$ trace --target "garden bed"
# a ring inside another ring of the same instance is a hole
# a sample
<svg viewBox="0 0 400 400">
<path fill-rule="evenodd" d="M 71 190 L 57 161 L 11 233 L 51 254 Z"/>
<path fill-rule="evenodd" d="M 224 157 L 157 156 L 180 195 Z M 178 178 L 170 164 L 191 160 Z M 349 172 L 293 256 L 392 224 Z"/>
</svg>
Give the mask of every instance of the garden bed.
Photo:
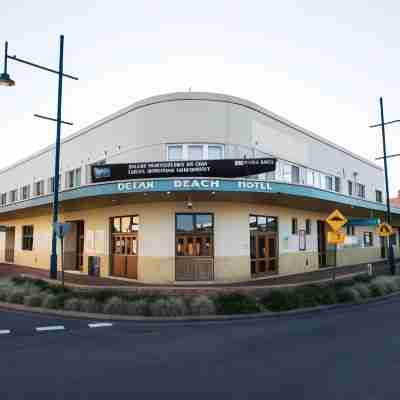
<svg viewBox="0 0 400 400">
<path fill-rule="evenodd" d="M 355 303 L 364 301 L 400 291 L 400 276 L 382 276 L 376 277 L 358 276 L 350 280 L 337 282 L 334 287 L 331 283 L 287 288 L 272 288 L 261 296 L 239 293 L 224 293 L 208 295 L 184 295 L 137 294 L 115 289 L 93 289 L 63 288 L 43 280 L 18 277 L 0 281 L 0 301 L 10 303 L 55 310 L 63 310 L 88 313 L 103 313 L 109 315 L 171 317 L 246 314 L 255 314 L 261 312 L 278 312 L 342 303 Z"/>
</svg>

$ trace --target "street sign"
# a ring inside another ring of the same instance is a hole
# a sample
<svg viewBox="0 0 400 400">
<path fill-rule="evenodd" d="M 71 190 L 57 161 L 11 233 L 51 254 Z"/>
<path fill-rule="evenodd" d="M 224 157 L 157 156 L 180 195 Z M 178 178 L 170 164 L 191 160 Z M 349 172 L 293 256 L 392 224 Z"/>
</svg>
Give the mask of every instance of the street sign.
<svg viewBox="0 0 400 400">
<path fill-rule="evenodd" d="M 341 244 L 345 242 L 346 237 L 345 233 L 341 232 L 335 232 L 329 231 L 327 235 L 327 239 L 328 243 L 333 244 Z"/>
<path fill-rule="evenodd" d="M 67 235 L 71 228 L 72 224 L 70 223 L 63 223 L 57 222 L 59 223 L 54 224 L 54 228 L 57 236 L 60 240 L 61 239 Z"/>
<path fill-rule="evenodd" d="M 336 209 L 330 214 L 326 220 L 326 221 L 334 232 L 337 232 L 341 227 L 347 223 L 347 219 L 344 217 L 340 211 Z"/>
<path fill-rule="evenodd" d="M 393 230 L 391 226 L 389 224 L 385 223 L 382 223 L 378 226 L 377 231 L 378 235 L 382 237 L 387 237 L 393 234 Z"/>
</svg>

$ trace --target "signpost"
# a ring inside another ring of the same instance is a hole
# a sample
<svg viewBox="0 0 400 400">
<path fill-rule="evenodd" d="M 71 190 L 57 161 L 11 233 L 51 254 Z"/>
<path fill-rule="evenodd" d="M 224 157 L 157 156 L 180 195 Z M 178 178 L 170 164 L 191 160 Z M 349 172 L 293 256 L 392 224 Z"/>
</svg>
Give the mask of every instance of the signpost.
<svg viewBox="0 0 400 400">
<path fill-rule="evenodd" d="M 157 178 L 186 177 L 208 177 L 235 178 L 259 174 L 274 171 L 276 167 L 276 159 L 272 158 L 247 158 L 243 159 L 196 160 L 166 161 L 146 162 L 138 163 L 93 165 L 91 170 L 92 174 L 92 180 L 94 183 L 119 180 Z"/>
<path fill-rule="evenodd" d="M 388 252 L 390 252 L 391 243 L 390 242 L 390 237 L 393 233 L 393 228 L 388 223 L 382 222 L 384 223 L 379 224 L 377 228 L 377 232 L 380 237 L 385 237 L 388 239 L 386 240 L 387 244 Z M 390 254 L 388 254 L 389 264 L 390 266 Z"/>
<path fill-rule="evenodd" d="M 56 235 L 61 241 L 61 274 L 62 286 L 64 289 L 64 238 L 68 233 L 72 227 L 71 223 L 62 223 L 58 222 L 53 225 Z"/>
<path fill-rule="evenodd" d="M 327 217 L 326 221 L 330 227 L 331 227 L 332 231 L 328 232 L 327 238 L 327 242 L 334 245 L 334 265 L 332 271 L 332 275 L 333 285 L 335 285 L 336 276 L 337 256 L 337 245 L 344 243 L 346 237 L 345 233 L 339 231 L 347 222 L 347 220 L 340 211 L 336 209 Z"/>
</svg>

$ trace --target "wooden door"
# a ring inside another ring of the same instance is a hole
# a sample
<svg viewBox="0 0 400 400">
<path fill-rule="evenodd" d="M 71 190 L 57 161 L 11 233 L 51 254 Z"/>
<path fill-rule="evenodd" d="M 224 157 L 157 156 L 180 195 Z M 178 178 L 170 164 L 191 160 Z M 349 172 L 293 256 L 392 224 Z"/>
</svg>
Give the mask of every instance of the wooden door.
<svg viewBox="0 0 400 400">
<path fill-rule="evenodd" d="M 15 238 L 15 229 L 13 226 L 12 228 L 8 228 L 6 231 L 5 256 L 5 261 L 8 262 L 12 263 L 14 262 L 14 258 Z"/>
<path fill-rule="evenodd" d="M 78 270 L 82 270 L 83 268 L 84 252 L 84 221 L 78 221 L 76 222 L 77 226 L 77 242 L 76 265 L 76 269 Z"/>
<path fill-rule="evenodd" d="M 126 277 L 133 279 L 137 279 L 137 246 L 138 248 L 137 234 L 114 234 L 112 237 L 112 249 L 113 271 L 113 275 L 117 276 Z"/>
<path fill-rule="evenodd" d="M 267 233 L 255 232 L 251 233 L 250 240 L 251 250 L 250 248 L 251 258 L 251 271 L 252 275 L 256 275 L 273 274 L 278 272 L 278 235 L 275 233 Z"/>
</svg>

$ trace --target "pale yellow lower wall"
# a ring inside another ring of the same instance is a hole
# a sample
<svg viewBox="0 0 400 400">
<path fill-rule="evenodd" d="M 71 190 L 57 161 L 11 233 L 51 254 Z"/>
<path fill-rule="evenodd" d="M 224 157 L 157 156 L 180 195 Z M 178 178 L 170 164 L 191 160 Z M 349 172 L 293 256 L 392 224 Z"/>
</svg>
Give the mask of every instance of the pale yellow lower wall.
<svg viewBox="0 0 400 400">
<path fill-rule="evenodd" d="M 284 275 L 318 270 L 317 236 L 316 221 L 327 218 L 325 214 L 290 209 L 264 204 L 255 204 L 220 202 L 194 202 L 192 210 L 188 210 L 185 202 L 169 202 L 117 205 L 111 207 L 64 213 L 60 215 L 60 221 L 72 221 L 83 220 L 85 225 L 85 247 L 83 273 L 88 273 L 88 256 L 100 256 L 100 275 L 106 277 L 111 275 L 110 248 L 110 218 L 114 216 L 140 215 L 140 226 L 138 240 L 138 280 L 142 282 L 155 283 L 175 283 L 175 213 L 180 212 L 209 212 L 214 214 L 214 278 L 216 282 L 232 282 L 251 280 L 250 269 L 250 247 L 248 219 L 249 214 L 268 215 L 278 217 L 279 233 L 279 273 Z M 15 227 L 15 264 L 49 269 L 51 242 L 51 214 L 38 217 L 26 218 L 3 221 L 2 224 Z M 374 238 L 375 247 L 367 248 L 356 247 L 340 249 L 337 256 L 338 265 L 349 265 L 375 261 L 380 259 L 379 239 Z M 298 218 L 299 229 L 305 229 L 305 218 L 312 220 L 312 234 L 307 236 L 307 251 L 299 251 L 299 236 L 290 234 L 291 217 Z M 33 251 L 22 251 L 22 225 L 34 224 L 34 242 Z M 4 261 L 4 247 L 5 235 L 0 233 L 0 261 Z M 368 229 L 360 228 L 358 235 Z M 400 257 L 398 245 L 395 254 Z M 60 245 L 57 252 L 60 254 Z"/>
</svg>

